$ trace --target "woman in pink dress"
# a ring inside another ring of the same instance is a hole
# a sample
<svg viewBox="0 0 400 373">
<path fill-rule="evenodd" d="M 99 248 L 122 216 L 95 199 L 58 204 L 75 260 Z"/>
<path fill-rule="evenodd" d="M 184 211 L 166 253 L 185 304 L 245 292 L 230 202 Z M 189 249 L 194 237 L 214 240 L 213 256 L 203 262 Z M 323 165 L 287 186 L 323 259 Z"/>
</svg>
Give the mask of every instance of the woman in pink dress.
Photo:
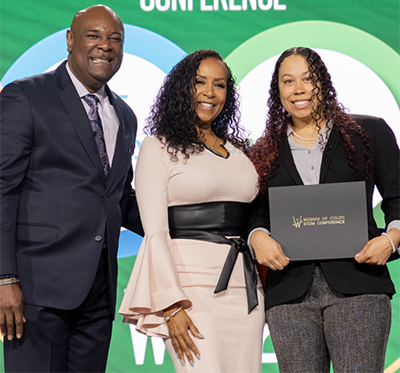
<svg viewBox="0 0 400 373">
<path fill-rule="evenodd" d="M 119 313 L 124 316 L 123 322 L 135 324 L 137 330 L 149 336 L 163 337 L 177 372 L 261 372 L 262 335 L 264 322 L 264 296 L 257 270 L 248 250 L 244 237 L 247 227 L 249 205 L 258 192 L 256 171 L 245 154 L 247 142 L 241 139 L 242 131 L 238 124 L 238 103 L 234 80 L 230 71 L 217 52 L 209 50 L 201 50 L 186 56 L 167 76 L 154 104 L 146 129 L 151 136 L 143 140 L 136 169 L 136 190 L 140 212 L 145 233 Z"/>
</svg>

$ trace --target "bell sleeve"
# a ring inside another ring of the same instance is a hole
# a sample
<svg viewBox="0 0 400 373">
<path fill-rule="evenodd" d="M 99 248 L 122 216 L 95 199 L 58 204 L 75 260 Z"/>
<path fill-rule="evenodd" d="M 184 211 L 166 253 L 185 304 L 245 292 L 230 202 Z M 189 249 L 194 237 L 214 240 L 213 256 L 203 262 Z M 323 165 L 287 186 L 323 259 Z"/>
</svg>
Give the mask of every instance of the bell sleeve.
<svg viewBox="0 0 400 373">
<path fill-rule="evenodd" d="M 148 137 L 143 141 L 138 158 L 135 176 L 136 192 L 140 215 L 145 234 L 132 271 L 131 275 L 119 312 L 123 317 L 123 322 L 135 324 L 136 330 L 149 336 L 168 338 L 168 331 L 162 310 L 179 301 L 185 309 L 191 308 L 192 304 L 182 289 L 177 270 L 172 253 L 172 247 L 168 224 L 168 189 L 171 163 L 170 156 L 159 140 L 154 137 Z"/>
</svg>

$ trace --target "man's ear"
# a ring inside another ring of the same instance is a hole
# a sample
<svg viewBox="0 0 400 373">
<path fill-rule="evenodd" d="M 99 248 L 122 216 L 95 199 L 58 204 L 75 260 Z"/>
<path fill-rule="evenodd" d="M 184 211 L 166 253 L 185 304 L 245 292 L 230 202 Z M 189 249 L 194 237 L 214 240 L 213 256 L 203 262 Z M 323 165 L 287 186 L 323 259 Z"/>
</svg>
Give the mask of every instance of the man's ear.
<svg viewBox="0 0 400 373">
<path fill-rule="evenodd" d="M 73 34 L 71 30 L 67 30 L 66 39 L 67 37 L 67 51 L 70 52 L 71 52 L 73 45 L 74 38 Z"/>
</svg>

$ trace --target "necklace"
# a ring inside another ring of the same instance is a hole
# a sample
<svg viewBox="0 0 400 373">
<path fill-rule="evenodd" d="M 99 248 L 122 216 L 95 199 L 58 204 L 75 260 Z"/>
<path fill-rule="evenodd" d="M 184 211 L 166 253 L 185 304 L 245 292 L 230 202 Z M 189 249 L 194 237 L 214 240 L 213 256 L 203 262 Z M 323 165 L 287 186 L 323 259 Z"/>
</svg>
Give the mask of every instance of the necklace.
<svg viewBox="0 0 400 373">
<path fill-rule="evenodd" d="M 214 141 L 212 145 L 210 146 L 209 147 L 206 143 L 206 148 L 210 151 L 216 155 L 226 159 L 227 158 L 229 157 L 229 152 L 225 149 L 224 144 L 221 144 L 221 148 L 223 148 L 226 152 L 227 153 L 226 156 L 221 153 L 220 151 L 213 149 L 213 148 L 216 143 L 217 138 L 215 134 L 216 133 L 213 133 L 214 137 Z"/>
<path fill-rule="evenodd" d="M 210 146 L 206 145 L 208 149 L 209 148 L 211 150 L 212 150 L 216 142 L 217 138 L 214 132 L 213 133 L 214 137 L 214 141 L 212 145 Z"/>
<path fill-rule="evenodd" d="M 297 137 L 303 140 L 308 141 L 314 141 L 318 139 L 322 134 L 322 133 L 319 133 L 317 137 L 310 138 L 306 138 L 299 135 L 292 129 L 293 130 L 292 134 Z M 319 130 L 322 132 L 324 129 L 326 125 L 326 124 Z"/>
<path fill-rule="evenodd" d="M 293 131 L 292 134 L 297 137 L 303 140 L 308 141 L 313 141 L 318 139 L 318 137 L 308 138 L 303 137 L 297 134 Z"/>
</svg>

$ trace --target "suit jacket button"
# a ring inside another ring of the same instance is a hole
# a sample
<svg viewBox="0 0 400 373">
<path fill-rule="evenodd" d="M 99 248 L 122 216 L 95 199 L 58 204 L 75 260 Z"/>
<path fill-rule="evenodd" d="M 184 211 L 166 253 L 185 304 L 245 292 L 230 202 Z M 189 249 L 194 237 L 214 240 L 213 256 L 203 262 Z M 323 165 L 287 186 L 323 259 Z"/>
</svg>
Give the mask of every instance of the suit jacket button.
<svg viewBox="0 0 400 373">
<path fill-rule="evenodd" d="M 102 236 L 96 236 L 95 239 L 95 241 L 100 242 L 102 240 Z"/>
</svg>

